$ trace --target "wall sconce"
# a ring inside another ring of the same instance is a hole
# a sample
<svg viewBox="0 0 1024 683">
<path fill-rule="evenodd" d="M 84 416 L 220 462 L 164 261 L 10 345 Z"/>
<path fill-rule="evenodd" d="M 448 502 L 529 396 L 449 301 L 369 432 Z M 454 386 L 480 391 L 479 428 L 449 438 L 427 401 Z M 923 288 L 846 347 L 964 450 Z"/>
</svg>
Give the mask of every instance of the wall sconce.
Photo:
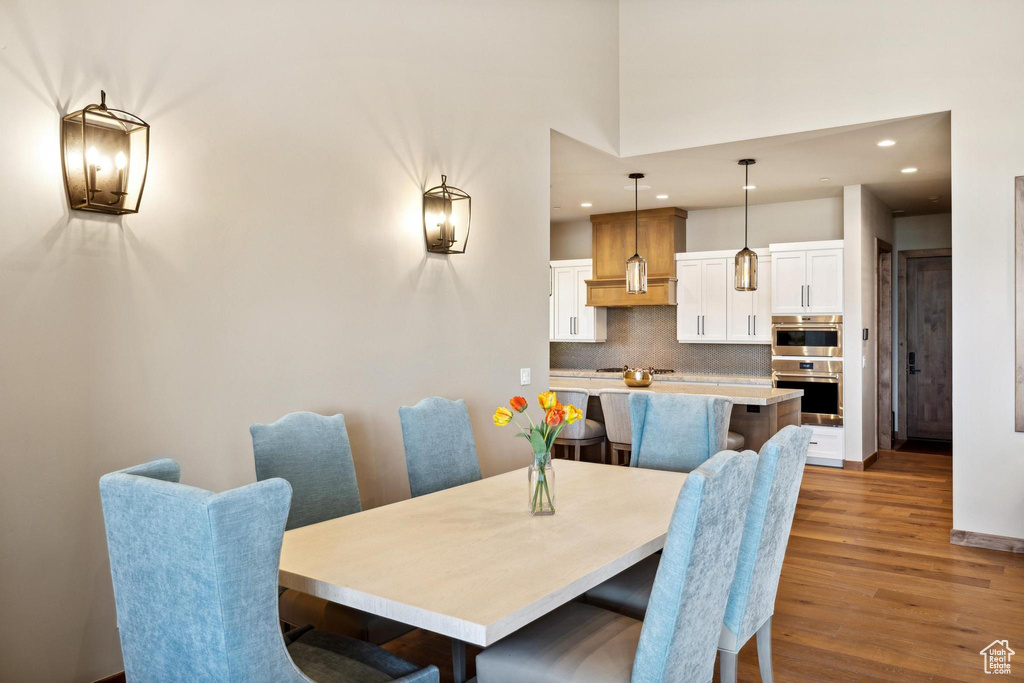
<svg viewBox="0 0 1024 683">
<path fill-rule="evenodd" d="M 423 205 L 424 231 L 428 251 L 433 253 L 456 254 L 465 253 L 470 228 L 471 208 L 471 197 L 462 190 L 447 186 L 447 177 L 442 174 L 442 184 L 424 192 Z"/>
<path fill-rule="evenodd" d="M 105 92 L 101 91 L 101 103 L 90 105 L 63 118 L 61 131 L 62 161 L 65 185 L 71 209 L 121 215 L 138 212 L 148 167 L 149 125 L 137 117 L 124 111 L 108 108 L 105 101 Z"/>
</svg>

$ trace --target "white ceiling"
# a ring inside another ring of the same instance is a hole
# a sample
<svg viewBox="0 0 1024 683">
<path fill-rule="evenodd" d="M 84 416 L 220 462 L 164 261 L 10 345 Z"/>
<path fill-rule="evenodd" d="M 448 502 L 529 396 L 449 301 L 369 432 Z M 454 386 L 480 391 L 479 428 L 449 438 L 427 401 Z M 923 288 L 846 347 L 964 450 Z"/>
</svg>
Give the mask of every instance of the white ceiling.
<svg viewBox="0 0 1024 683">
<path fill-rule="evenodd" d="M 693 210 L 743 205 L 743 167 L 736 164 L 740 158 L 753 158 L 758 162 L 750 167 L 750 183 L 758 188 L 749 192 L 752 205 L 842 196 L 843 185 L 865 185 L 900 216 L 950 212 L 951 173 L 949 111 L 885 121 L 625 158 L 608 154 L 552 130 L 551 141 L 551 221 L 556 222 L 585 219 L 594 214 L 634 209 L 633 181 L 626 176 L 633 171 L 647 174 L 640 184 L 652 188 L 639 193 L 639 209 L 673 206 Z M 890 138 L 898 144 L 879 148 L 876 142 Z M 901 173 L 906 167 L 917 167 L 917 173 Z M 580 207 L 582 202 L 592 202 L 592 208 Z M 656 199 L 657 194 L 669 194 L 668 199 Z"/>
</svg>

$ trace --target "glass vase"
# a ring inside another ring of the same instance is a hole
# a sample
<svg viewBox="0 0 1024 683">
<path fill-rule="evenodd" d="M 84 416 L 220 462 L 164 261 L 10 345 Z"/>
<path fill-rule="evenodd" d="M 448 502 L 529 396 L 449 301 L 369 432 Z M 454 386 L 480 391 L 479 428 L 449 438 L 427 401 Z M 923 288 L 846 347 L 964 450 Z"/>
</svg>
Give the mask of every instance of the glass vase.
<svg viewBox="0 0 1024 683">
<path fill-rule="evenodd" d="M 550 453 L 536 455 L 533 462 L 528 469 L 528 509 L 532 515 L 551 515 L 555 513 L 555 484 L 554 473 Z"/>
</svg>

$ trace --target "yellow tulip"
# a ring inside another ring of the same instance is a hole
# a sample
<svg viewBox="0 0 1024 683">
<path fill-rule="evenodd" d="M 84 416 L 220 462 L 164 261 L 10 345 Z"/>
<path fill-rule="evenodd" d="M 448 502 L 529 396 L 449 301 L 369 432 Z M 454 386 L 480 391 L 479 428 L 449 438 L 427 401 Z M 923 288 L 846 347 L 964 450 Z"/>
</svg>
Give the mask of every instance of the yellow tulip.
<svg viewBox="0 0 1024 683">
<path fill-rule="evenodd" d="M 582 417 L 582 412 L 573 405 L 570 404 L 565 406 L 566 423 L 571 425 Z"/>
<path fill-rule="evenodd" d="M 496 426 L 505 426 L 509 424 L 513 417 L 513 413 L 508 408 L 502 407 L 498 407 L 493 416 L 493 421 Z"/>
<path fill-rule="evenodd" d="M 541 408 L 546 411 L 552 408 L 557 403 L 556 393 L 552 391 L 547 391 L 538 395 L 538 402 Z"/>
</svg>

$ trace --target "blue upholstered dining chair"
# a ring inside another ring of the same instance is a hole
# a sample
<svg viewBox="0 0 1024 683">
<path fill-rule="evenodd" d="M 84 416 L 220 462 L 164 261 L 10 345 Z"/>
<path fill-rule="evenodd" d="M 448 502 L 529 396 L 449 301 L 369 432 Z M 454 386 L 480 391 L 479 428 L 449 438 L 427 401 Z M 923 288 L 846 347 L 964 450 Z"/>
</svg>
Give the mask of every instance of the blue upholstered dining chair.
<svg viewBox="0 0 1024 683">
<path fill-rule="evenodd" d="M 471 423 L 467 407 L 463 399 L 453 401 L 438 397 L 424 398 L 412 407 L 405 406 L 398 408 L 405 450 L 411 495 L 416 497 L 482 479 Z"/>
<path fill-rule="evenodd" d="M 630 466 L 684 472 L 691 471 L 717 453 L 727 448 L 728 430 L 733 402 L 727 397 L 674 394 L 657 394 L 645 392 L 634 392 L 630 397 L 630 418 L 632 429 L 632 449 Z"/>
<path fill-rule="evenodd" d="M 359 512 L 361 504 L 351 448 L 343 415 L 325 416 L 307 412 L 288 414 L 270 425 L 254 424 L 251 428 L 257 481 L 278 477 L 287 480 L 292 485 L 292 502 L 286 528 L 292 529 Z M 282 621 L 295 626 L 311 625 L 315 628 L 381 644 L 412 630 L 410 626 L 373 614 L 335 603 L 292 589 L 283 589 L 279 597 L 279 614 Z"/>
<path fill-rule="evenodd" d="M 655 683 L 674 681 L 704 683 L 712 680 L 716 650 L 732 578 L 735 572 L 744 516 L 753 481 L 757 457 L 752 453 L 722 452 L 709 460 L 688 475 L 676 504 L 646 617 L 641 621 L 581 602 L 570 602 L 481 652 L 476 659 L 478 683 L 496 683 L 584 681 Z"/>
<path fill-rule="evenodd" d="M 268 480 L 218 494 L 179 484 L 180 468 L 172 459 L 162 459 L 103 476 L 100 485 L 117 616 L 126 676 L 129 681 L 193 681 L 291 683 L 358 681 L 438 682 L 437 668 L 420 669 L 391 653 L 365 642 L 307 628 L 282 635 L 277 616 L 277 577 L 284 529 L 290 506 L 291 486 L 281 479 Z"/>
<path fill-rule="evenodd" d="M 738 653 L 753 635 L 757 635 L 758 656 L 762 682 L 772 682 L 771 649 L 771 620 L 786 547 L 791 529 L 812 430 L 806 427 L 787 426 L 765 443 L 759 456 L 754 486 L 746 516 L 737 569 L 733 581 L 719 641 L 722 683 L 736 682 Z M 658 558 L 655 554 L 588 592 L 586 596 L 587 603 L 618 612 L 642 620 L 652 594 L 652 587 L 658 568 Z"/>
</svg>

